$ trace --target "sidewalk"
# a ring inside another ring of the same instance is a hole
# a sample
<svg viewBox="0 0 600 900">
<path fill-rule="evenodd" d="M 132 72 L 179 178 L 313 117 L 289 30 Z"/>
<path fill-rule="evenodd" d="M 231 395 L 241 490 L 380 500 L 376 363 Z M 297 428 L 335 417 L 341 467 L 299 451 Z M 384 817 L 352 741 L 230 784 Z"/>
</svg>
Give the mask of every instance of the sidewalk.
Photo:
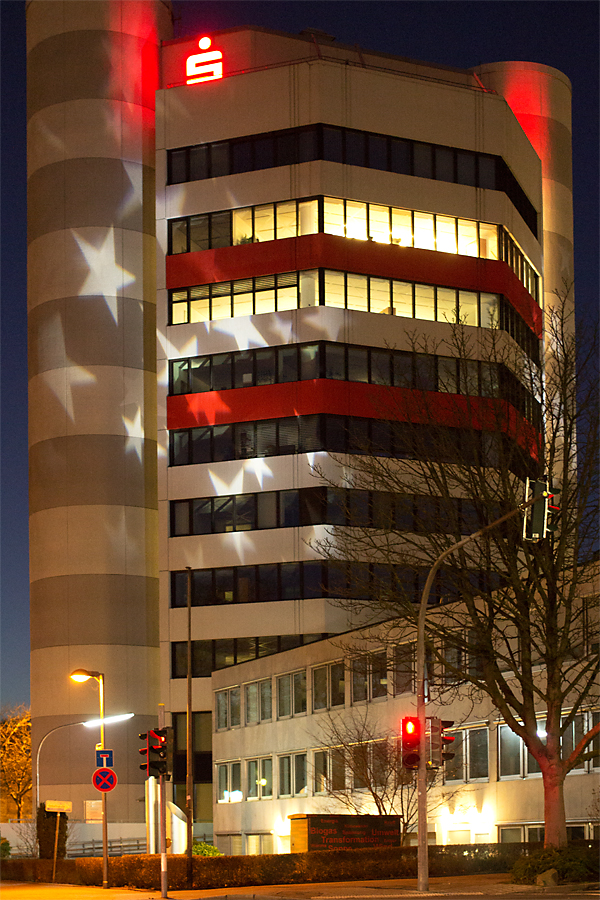
<svg viewBox="0 0 600 900">
<path fill-rule="evenodd" d="M 292 885 L 273 885 L 209 890 L 167 891 L 170 900 L 385 900 L 419 896 L 416 879 L 379 880 Z M 598 896 L 598 885 L 563 885 L 549 890 L 534 886 L 510 884 L 510 874 L 445 877 L 432 877 L 429 881 L 429 896 L 439 897 L 514 895 L 546 894 L 562 898 L 576 894 L 588 897 Z M 86 887 L 71 885 L 61 885 L 2 882 L 0 888 L 3 900 L 160 900 L 160 891 L 138 889 Z"/>
</svg>

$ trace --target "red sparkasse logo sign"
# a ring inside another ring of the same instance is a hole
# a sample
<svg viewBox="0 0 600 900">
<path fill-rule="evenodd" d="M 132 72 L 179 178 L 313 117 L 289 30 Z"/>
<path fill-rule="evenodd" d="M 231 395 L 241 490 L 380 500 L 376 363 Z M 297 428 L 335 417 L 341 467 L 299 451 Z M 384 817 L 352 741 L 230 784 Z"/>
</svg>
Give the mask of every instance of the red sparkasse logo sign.
<svg viewBox="0 0 600 900">
<path fill-rule="evenodd" d="M 212 43 L 211 38 L 207 36 L 202 36 L 198 42 L 200 50 L 205 52 L 194 54 L 187 57 L 186 62 L 186 84 L 193 84 L 206 81 L 219 79 L 223 77 L 223 71 L 222 52 L 218 50 L 208 51 Z"/>
</svg>

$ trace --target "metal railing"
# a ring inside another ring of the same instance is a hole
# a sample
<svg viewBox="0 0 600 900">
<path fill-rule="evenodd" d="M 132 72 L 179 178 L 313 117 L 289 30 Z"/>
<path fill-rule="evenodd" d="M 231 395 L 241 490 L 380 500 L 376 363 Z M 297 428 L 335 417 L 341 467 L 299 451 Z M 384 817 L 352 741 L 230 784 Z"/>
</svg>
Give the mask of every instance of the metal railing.
<svg viewBox="0 0 600 900">
<path fill-rule="evenodd" d="M 108 852 L 109 856 L 117 856 L 137 854 L 146 854 L 146 842 L 145 838 L 117 838 L 108 840 Z M 88 841 L 69 843 L 66 854 L 67 858 L 87 857 L 102 856 L 102 839 L 93 839 Z"/>
</svg>

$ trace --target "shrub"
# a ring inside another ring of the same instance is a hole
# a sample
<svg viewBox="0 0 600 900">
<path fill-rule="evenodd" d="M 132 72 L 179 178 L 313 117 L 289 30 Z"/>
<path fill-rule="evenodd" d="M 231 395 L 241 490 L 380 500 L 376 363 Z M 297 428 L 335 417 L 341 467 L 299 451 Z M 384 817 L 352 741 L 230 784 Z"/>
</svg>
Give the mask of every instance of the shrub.
<svg viewBox="0 0 600 900">
<path fill-rule="evenodd" d="M 68 816 L 64 813 L 47 812 L 44 803 L 39 805 L 37 812 L 37 838 L 39 849 L 39 857 L 42 859 L 53 859 L 54 855 L 55 837 L 57 821 L 57 815 L 59 820 L 58 825 L 59 829 L 57 851 L 57 859 L 64 859 L 66 855 L 67 831 Z"/>
<path fill-rule="evenodd" d="M 11 845 L 7 839 L 0 836 L 0 858 L 9 858 L 11 851 Z"/>
<path fill-rule="evenodd" d="M 193 856 L 215 857 L 224 856 L 214 845 L 201 841 L 193 841 L 192 852 Z"/>
<path fill-rule="evenodd" d="M 563 883 L 571 883 L 591 880 L 598 877 L 598 870 L 597 847 L 592 846 L 588 847 L 567 846 L 559 849 L 551 847 L 538 849 L 518 859 L 512 869 L 512 879 L 515 884 L 534 884 L 538 875 L 552 868 L 557 870 L 559 881 Z"/>
</svg>

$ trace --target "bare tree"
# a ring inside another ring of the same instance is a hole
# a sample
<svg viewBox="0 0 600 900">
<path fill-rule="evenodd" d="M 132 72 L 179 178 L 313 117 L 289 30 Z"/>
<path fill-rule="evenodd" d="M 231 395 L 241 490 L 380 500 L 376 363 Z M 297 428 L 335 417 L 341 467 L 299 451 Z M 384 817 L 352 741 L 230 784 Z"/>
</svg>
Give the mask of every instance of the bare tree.
<svg viewBox="0 0 600 900">
<path fill-rule="evenodd" d="M 340 601 L 358 623 L 377 624 L 376 635 L 393 645 L 415 634 L 418 598 L 429 569 L 444 550 L 523 502 L 525 478 L 548 477 L 551 488 L 560 490 L 560 516 L 556 533 L 537 541 L 524 540 L 521 515 L 464 546 L 439 573 L 432 597 L 426 637 L 430 688 L 464 690 L 475 701 L 486 694 L 513 732 L 520 737 L 539 766 L 543 778 L 546 845 L 561 845 L 567 841 L 563 786 L 566 774 L 590 754 L 590 743 L 599 734 L 598 697 L 598 358 L 596 333 L 575 337 L 573 304 L 566 289 L 547 313 L 543 366 L 536 363 L 531 347 L 521 347 L 500 329 L 476 331 L 456 324 L 446 345 L 433 348 L 414 338 L 413 368 L 437 355 L 437 390 L 389 391 L 389 407 L 377 414 L 391 423 L 380 447 L 373 440 L 356 455 L 338 458 L 340 473 L 335 484 L 352 490 L 339 493 L 348 527 L 336 527 L 316 546 L 347 581 Z M 370 502 L 356 513 L 355 490 L 366 492 Z"/>
<path fill-rule="evenodd" d="M 32 778 L 31 759 L 31 721 L 30 710 L 22 706 L 4 711 L 0 719 L 0 786 L 5 799 L 8 813 L 13 805 L 17 820 L 21 820 L 31 799 Z"/>
<path fill-rule="evenodd" d="M 397 735 L 386 731 L 373 720 L 370 704 L 347 711 L 330 711 L 319 718 L 318 733 L 313 736 L 322 748 L 322 757 L 316 757 L 320 769 L 314 772 L 317 788 L 323 790 L 343 807 L 355 814 L 375 813 L 381 815 L 398 815 L 402 826 L 401 843 L 405 842 L 407 834 L 415 828 L 417 813 L 417 790 L 415 772 L 402 767 L 401 749 Z M 428 773 L 428 787 L 432 786 L 436 779 L 436 769 Z"/>
</svg>

